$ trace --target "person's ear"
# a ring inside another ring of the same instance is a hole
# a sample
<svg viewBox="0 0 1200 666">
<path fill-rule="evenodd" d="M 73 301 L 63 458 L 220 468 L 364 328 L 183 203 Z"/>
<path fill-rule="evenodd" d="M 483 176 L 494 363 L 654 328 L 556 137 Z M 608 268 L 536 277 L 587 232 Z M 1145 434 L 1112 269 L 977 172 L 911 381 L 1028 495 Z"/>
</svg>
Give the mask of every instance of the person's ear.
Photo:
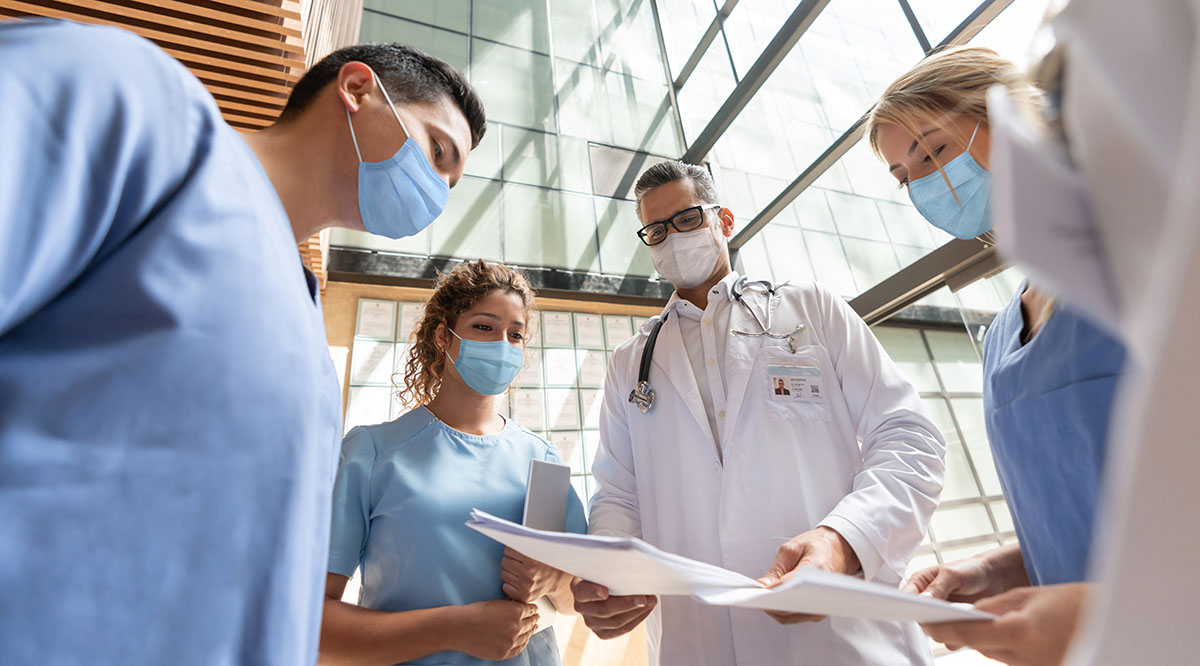
<svg viewBox="0 0 1200 666">
<path fill-rule="evenodd" d="M 718 216 L 721 223 L 721 230 L 724 236 L 728 238 L 732 236 L 734 227 L 734 217 L 732 211 L 727 208 L 720 208 L 718 211 Z"/>
<path fill-rule="evenodd" d="M 434 335 L 435 346 L 442 352 L 448 352 L 448 339 L 447 329 L 444 323 L 439 323 Z"/>
<path fill-rule="evenodd" d="M 371 95 L 378 94 L 378 88 L 371 68 L 363 62 L 353 61 L 344 64 L 340 69 L 335 83 L 337 94 L 345 106 L 351 113 L 355 113 L 362 108 L 365 102 Z"/>
</svg>

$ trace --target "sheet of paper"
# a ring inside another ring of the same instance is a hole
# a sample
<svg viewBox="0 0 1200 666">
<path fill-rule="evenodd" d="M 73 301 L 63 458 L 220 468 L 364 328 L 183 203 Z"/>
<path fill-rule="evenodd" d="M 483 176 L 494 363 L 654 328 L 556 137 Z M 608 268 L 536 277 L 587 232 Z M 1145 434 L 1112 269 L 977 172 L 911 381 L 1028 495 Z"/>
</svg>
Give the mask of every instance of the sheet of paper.
<svg viewBox="0 0 1200 666">
<path fill-rule="evenodd" d="M 717 566 L 665 552 L 639 539 L 557 533 L 531 529 L 490 515 L 477 509 L 472 512 L 468 526 L 518 551 L 558 569 L 605 586 L 615 595 L 687 595 L 709 604 L 783 611 L 900 621 L 937 622 L 992 619 L 992 615 L 976 610 L 965 604 L 956 604 L 902 592 L 894 588 L 848 576 L 812 569 L 800 571 L 780 587 L 768 590 L 749 577 Z"/>
<path fill-rule="evenodd" d="M 527 348 L 524 353 L 524 363 L 522 369 L 518 374 L 515 382 L 517 386 L 522 386 L 539 387 L 543 385 L 542 372 L 543 374 L 542 350 L 538 348 Z"/>
<path fill-rule="evenodd" d="M 600 413 L 603 402 L 603 389 L 580 389 L 580 401 L 583 423 L 583 428 L 600 428 Z"/>
<path fill-rule="evenodd" d="M 995 616 L 976 610 L 969 604 L 950 603 L 925 596 L 910 594 L 888 586 L 848 576 L 810 568 L 797 571 L 787 582 L 774 589 L 716 589 L 698 592 L 695 597 L 710 604 L 777 611 L 852 617 L 867 619 L 932 623 L 971 620 L 988 620 Z"/>
<path fill-rule="evenodd" d="M 578 371 L 578 361 L 575 349 L 544 349 L 545 375 L 547 386 L 576 386 Z"/>
<path fill-rule="evenodd" d="M 548 407 L 548 428 L 553 429 L 578 429 L 580 425 L 580 418 L 577 393 L 577 389 L 547 389 L 545 393 Z"/>
<path fill-rule="evenodd" d="M 580 386 L 599 387 L 604 385 L 606 369 L 606 361 L 604 352 L 596 350 L 582 350 L 578 352 L 579 382 Z"/>
<path fill-rule="evenodd" d="M 394 369 L 394 361 L 393 357 L 395 345 L 389 342 L 366 340 L 355 340 L 350 360 L 351 367 L 350 378 L 350 385 L 360 385 L 373 384 L 387 386 L 391 384 L 391 380 Z"/>
<path fill-rule="evenodd" d="M 604 317 L 604 324 L 606 340 L 607 343 L 606 348 L 611 351 L 616 349 L 621 343 L 632 337 L 633 331 L 631 322 L 629 317 L 609 315 Z"/>
<path fill-rule="evenodd" d="M 400 326 L 397 337 L 398 341 L 403 342 L 408 342 L 410 335 L 424 313 L 425 304 L 421 303 L 405 303 L 401 305 L 399 322 Z"/>
<path fill-rule="evenodd" d="M 391 391 L 388 387 L 356 387 L 352 386 L 349 390 L 348 405 L 345 417 L 344 429 L 345 433 L 357 425 L 373 425 L 390 421 Z"/>
<path fill-rule="evenodd" d="M 559 312 L 544 312 L 542 316 L 543 326 L 543 341 L 545 347 L 570 347 L 574 345 L 571 329 L 571 314 Z"/>
<path fill-rule="evenodd" d="M 511 417 L 527 428 L 537 431 L 545 428 L 545 410 L 543 400 L 543 392 L 538 389 L 515 389 L 511 391 L 512 397 Z"/>
<path fill-rule="evenodd" d="M 394 340 L 394 329 L 396 318 L 396 303 L 392 301 L 387 301 L 372 299 L 359 299 L 358 322 L 356 335 L 360 337 L 386 341 L 390 342 Z"/>
<path fill-rule="evenodd" d="M 586 469 L 583 463 L 582 443 L 579 431 L 559 431 L 549 433 L 549 439 L 557 448 L 560 456 L 571 468 L 572 474 L 586 474 Z"/>
<path fill-rule="evenodd" d="M 577 347 L 596 349 L 604 349 L 604 337 L 603 324 L 601 315 L 587 314 L 576 314 L 575 319 L 577 343 Z"/>
<path fill-rule="evenodd" d="M 530 529 L 477 510 L 473 510 L 468 526 L 530 557 L 571 574 L 607 586 L 613 595 L 689 595 L 694 592 L 716 588 L 758 586 L 755 581 L 745 576 L 712 565 L 664 552 L 638 539 L 559 533 Z"/>
</svg>

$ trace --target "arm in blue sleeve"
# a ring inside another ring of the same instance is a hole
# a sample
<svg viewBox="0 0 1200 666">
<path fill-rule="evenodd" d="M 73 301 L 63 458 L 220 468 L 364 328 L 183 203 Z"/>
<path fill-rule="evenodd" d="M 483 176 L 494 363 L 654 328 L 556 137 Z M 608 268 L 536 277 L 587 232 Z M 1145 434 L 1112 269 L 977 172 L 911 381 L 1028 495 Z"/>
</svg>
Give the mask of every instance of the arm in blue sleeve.
<svg viewBox="0 0 1200 666">
<path fill-rule="evenodd" d="M 334 488 L 329 560 L 327 570 L 332 573 L 350 577 L 358 566 L 368 538 L 371 509 L 371 494 L 370 483 L 377 452 L 374 441 L 368 430 L 363 427 L 356 427 L 347 434 L 343 442 Z"/>
</svg>

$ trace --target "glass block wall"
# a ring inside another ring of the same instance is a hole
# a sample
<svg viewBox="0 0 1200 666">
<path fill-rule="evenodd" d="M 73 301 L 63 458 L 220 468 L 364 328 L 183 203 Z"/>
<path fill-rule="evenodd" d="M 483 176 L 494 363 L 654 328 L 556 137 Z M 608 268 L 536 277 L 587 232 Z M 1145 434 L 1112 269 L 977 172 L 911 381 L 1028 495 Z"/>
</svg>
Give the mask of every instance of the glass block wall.
<svg viewBox="0 0 1200 666">
<path fill-rule="evenodd" d="M 946 475 L 941 505 L 934 515 L 929 533 L 910 564 L 909 573 L 937 563 L 957 560 L 1016 540 L 1013 524 L 999 484 L 983 423 L 981 363 L 969 336 L 960 329 L 924 329 L 877 325 L 873 331 L 902 372 L 918 390 L 932 419 L 942 432 L 947 444 Z"/>
</svg>

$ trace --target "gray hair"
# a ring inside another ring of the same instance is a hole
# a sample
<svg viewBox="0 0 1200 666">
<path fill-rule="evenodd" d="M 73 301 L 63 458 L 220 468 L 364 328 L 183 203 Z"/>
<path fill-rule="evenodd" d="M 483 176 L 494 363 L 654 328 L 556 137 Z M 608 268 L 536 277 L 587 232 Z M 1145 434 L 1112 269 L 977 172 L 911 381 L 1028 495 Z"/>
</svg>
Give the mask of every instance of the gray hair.
<svg viewBox="0 0 1200 666">
<path fill-rule="evenodd" d="M 677 161 L 666 161 L 651 166 L 642 173 L 635 185 L 634 189 L 637 217 L 641 220 L 641 207 L 644 196 L 649 192 L 659 187 L 675 181 L 690 180 L 695 193 L 703 204 L 716 204 L 718 200 L 715 184 L 708 170 L 704 167 Z"/>
</svg>

